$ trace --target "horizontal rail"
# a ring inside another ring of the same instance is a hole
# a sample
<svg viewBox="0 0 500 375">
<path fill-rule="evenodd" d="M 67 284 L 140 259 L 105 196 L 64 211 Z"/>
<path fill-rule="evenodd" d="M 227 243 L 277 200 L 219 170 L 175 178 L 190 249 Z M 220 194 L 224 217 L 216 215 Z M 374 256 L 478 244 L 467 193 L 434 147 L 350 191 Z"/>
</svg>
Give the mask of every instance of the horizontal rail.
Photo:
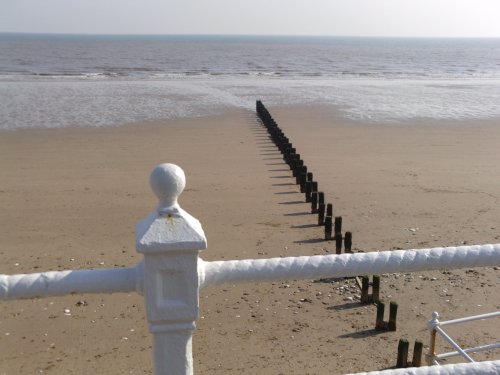
<svg viewBox="0 0 500 375">
<path fill-rule="evenodd" d="M 201 288 L 224 283 L 271 281 L 293 279 L 310 279 L 326 277 L 351 277 L 366 274 L 377 274 L 401 272 L 410 272 L 430 270 L 500 265 L 500 244 L 484 245 L 389 251 L 349 254 L 318 256 L 310 256 L 248 260 L 200 262 L 199 271 Z"/>
<path fill-rule="evenodd" d="M 83 270 L 55 271 L 41 273 L 10 275 L 0 275 L 0 299 L 21 299 L 54 296 L 60 296 L 73 293 L 111 293 L 141 291 L 142 287 L 142 262 L 136 266 L 128 268 Z"/>
<path fill-rule="evenodd" d="M 495 349 L 500 347 L 500 342 L 496 342 L 498 343 L 489 344 L 475 347 L 471 348 L 463 349 L 464 352 L 468 354 L 471 353 L 476 353 L 490 350 Z M 443 353 L 435 356 L 436 359 L 441 360 L 439 359 L 444 359 L 460 355 L 460 353 L 456 351 L 454 352 Z"/>
<path fill-rule="evenodd" d="M 405 368 L 389 370 L 378 371 L 358 373 L 354 375 L 435 375 L 479 375 L 477 374 L 486 375 L 496 375 L 500 374 L 500 361 L 486 361 L 484 362 L 466 363 L 456 364 L 452 364 L 441 366 L 431 366 L 415 368 Z"/>
<path fill-rule="evenodd" d="M 500 316 L 500 312 L 492 312 L 494 313 L 490 313 L 473 316 L 446 321 L 441 321 L 439 322 L 439 326 L 443 327 L 444 326 L 461 323 L 472 321 L 485 319 Z"/>
</svg>

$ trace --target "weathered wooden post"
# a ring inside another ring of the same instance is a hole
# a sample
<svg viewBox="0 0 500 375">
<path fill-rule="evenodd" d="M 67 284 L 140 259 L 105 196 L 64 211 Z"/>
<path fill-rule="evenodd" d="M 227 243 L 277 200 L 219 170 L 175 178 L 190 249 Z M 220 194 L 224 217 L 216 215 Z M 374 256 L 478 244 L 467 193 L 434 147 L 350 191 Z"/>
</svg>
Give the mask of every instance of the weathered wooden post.
<svg viewBox="0 0 500 375">
<path fill-rule="evenodd" d="M 159 199 L 159 203 L 155 211 L 136 225 L 136 250 L 144 255 L 144 292 L 149 329 L 153 336 L 154 375 L 189 375 L 193 373 L 192 345 L 192 334 L 194 330 L 199 308 L 198 261 L 198 252 L 208 247 L 205 236 L 199 221 L 180 208 L 177 199 L 185 187 L 185 175 L 181 168 L 172 164 L 160 164 L 151 172 L 150 181 L 152 189 Z"/>
<path fill-rule="evenodd" d="M 377 303 L 376 315 L 376 319 L 375 330 L 380 331 L 386 330 L 385 329 L 385 323 L 383 319 L 384 317 L 385 307 L 385 303 L 381 301 Z"/>
<path fill-rule="evenodd" d="M 396 368 L 406 368 L 408 365 L 408 360 L 407 362 L 408 357 L 409 343 L 407 339 L 400 339 L 398 344 L 397 359 Z"/>
<path fill-rule="evenodd" d="M 390 304 L 390 312 L 388 324 L 388 330 L 391 331 L 396 331 L 397 326 L 396 322 L 397 318 L 397 314 L 398 306 L 397 302 L 393 301 L 391 301 Z"/>
<path fill-rule="evenodd" d="M 305 193 L 306 183 L 306 178 L 307 180 L 306 173 L 301 173 L 299 180 L 300 186 L 300 193 Z"/>
<path fill-rule="evenodd" d="M 311 212 L 312 214 L 317 213 L 318 209 L 318 193 L 317 191 L 313 191 L 311 194 Z"/>
<path fill-rule="evenodd" d="M 298 185 L 298 181 L 297 177 L 299 173 L 299 171 L 302 167 L 304 165 L 304 161 L 302 159 L 298 159 L 297 161 L 296 159 L 293 165 L 292 175 L 296 178 L 296 182 Z"/>
<path fill-rule="evenodd" d="M 344 243 L 345 253 L 352 253 L 352 233 L 350 232 L 346 232 L 345 234 Z"/>
<path fill-rule="evenodd" d="M 320 203 L 318 207 L 318 225 L 320 226 L 324 225 L 325 221 L 325 206 L 324 202 L 323 204 Z"/>
<path fill-rule="evenodd" d="M 287 155 L 285 159 L 284 157 L 285 162 L 289 165 L 291 171 L 292 169 L 292 161 L 295 160 L 295 149 L 290 149 L 288 154 Z"/>
<path fill-rule="evenodd" d="M 396 368 L 417 367 L 421 367 L 421 360 L 423 349 L 423 343 L 419 340 L 415 340 L 412 361 L 410 362 L 408 361 L 409 343 L 407 339 L 401 339 L 399 341 L 397 355 Z"/>
<path fill-rule="evenodd" d="M 296 167 L 301 159 L 301 158 L 300 154 L 295 154 L 292 159 L 290 164 L 290 170 L 294 171 Z"/>
<path fill-rule="evenodd" d="M 325 219 L 324 229 L 325 235 L 325 240 L 329 241 L 330 240 L 332 239 L 332 218 L 331 216 L 327 216 Z"/>
<path fill-rule="evenodd" d="M 378 275 L 373 275 L 372 294 L 372 302 L 376 302 L 375 303 L 379 302 L 380 296 L 380 276 Z"/>
<path fill-rule="evenodd" d="M 305 192 L 305 201 L 306 203 L 310 203 L 311 201 L 312 188 L 313 184 L 311 181 L 307 181 L 306 183 Z"/>
<path fill-rule="evenodd" d="M 312 191 L 314 192 L 318 192 L 318 182 L 316 181 L 312 181 Z"/>
<path fill-rule="evenodd" d="M 330 204 L 327 204 L 326 212 L 326 216 L 334 217 L 333 216 L 333 204 L 329 203 Z"/>
<path fill-rule="evenodd" d="M 316 210 L 314 212 L 319 214 L 319 208 L 322 204 L 324 208 L 325 201 L 324 196 L 324 192 L 318 192 L 318 198 L 317 205 L 318 205 Z M 324 211 L 324 209 L 323 208 L 323 213 Z"/>
<path fill-rule="evenodd" d="M 413 356 L 412 363 L 412 367 L 419 367 L 421 366 L 421 362 L 423 350 L 423 344 L 420 340 L 416 340 L 414 344 Z"/>
<path fill-rule="evenodd" d="M 369 302 L 369 276 L 363 276 L 362 279 L 361 296 L 360 298 L 362 303 L 366 303 Z"/>
<path fill-rule="evenodd" d="M 303 165 L 298 169 L 298 170 L 296 174 L 296 184 L 300 184 L 302 188 L 302 178 L 304 179 L 304 183 L 306 178 L 307 172 L 307 166 Z"/>
<path fill-rule="evenodd" d="M 318 205 L 321 204 L 325 204 L 325 196 L 324 192 L 318 191 Z"/>
<path fill-rule="evenodd" d="M 342 248 L 342 244 L 343 240 L 342 235 L 341 233 L 338 233 L 334 235 L 336 244 L 336 254 L 341 254 Z"/>
<path fill-rule="evenodd" d="M 335 235 L 337 234 L 341 234 L 342 228 L 342 217 L 340 216 L 336 216 L 334 220 L 334 231 Z"/>
</svg>

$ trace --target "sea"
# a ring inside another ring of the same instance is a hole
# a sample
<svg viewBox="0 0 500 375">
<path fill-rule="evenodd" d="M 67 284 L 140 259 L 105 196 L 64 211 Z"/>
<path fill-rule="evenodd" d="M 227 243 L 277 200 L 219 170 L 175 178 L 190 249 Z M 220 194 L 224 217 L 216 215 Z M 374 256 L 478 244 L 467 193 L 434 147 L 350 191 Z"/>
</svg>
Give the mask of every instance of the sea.
<svg viewBox="0 0 500 375">
<path fill-rule="evenodd" d="M 462 120 L 500 118 L 500 39 L 317 37 L 281 36 L 56 35 L 0 33 L 0 129 L 53 128 L 76 126 L 114 126 L 141 121 L 212 115 L 229 108 L 254 109 L 256 100 L 260 99 L 268 106 L 310 104 L 334 105 L 345 118 L 373 123 L 406 123 L 413 119 Z"/>
</svg>

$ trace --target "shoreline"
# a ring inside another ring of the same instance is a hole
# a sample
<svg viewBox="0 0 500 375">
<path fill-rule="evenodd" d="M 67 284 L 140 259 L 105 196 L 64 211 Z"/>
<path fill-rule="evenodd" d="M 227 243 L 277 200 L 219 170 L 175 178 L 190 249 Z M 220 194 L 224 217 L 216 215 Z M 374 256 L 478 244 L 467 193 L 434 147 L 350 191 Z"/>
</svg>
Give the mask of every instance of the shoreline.
<svg viewBox="0 0 500 375">
<path fill-rule="evenodd" d="M 222 78 L 218 76 L 212 79 L 133 80 L 127 81 L 86 81 L 0 82 L 0 111 L 4 120 L 0 122 L 0 128 L 14 127 L 21 128 L 32 126 L 63 127 L 69 124 L 85 124 L 89 126 L 117 126 L 127 122 L 186 118 L 192 116 L 209 116 L 228 110 L 246 109 L 254 110 L 255 99 L 262 99 L 266 105 L 275 107 L 279 105 L 306 106 L 310 103 L 321 103 L 340 109 L 345 115 L 358 121 L 368 120 L 377 123 L 391 123 L 419 121 L 435 118 L 453 121 L 474 121 L 484 119 L 498 118 L 500 114 L 495 99 L 500 96 L 499 80 L 473 81 L 450 80 L 429 82 L 425 80 L 383 79 L 318 79 L 247 77 Z"/>
<path fill-rule="evenodd" d="M 173 162 L 185 169 L 187 188 L 180 198 L 181 207 L 200 220 L 208 239 L 208 249 L 200 254 L 206 260 L 325 254 L 334 250 L 334 243 L 318 241 L 322 235 L 275 148 L 251 111 L 236 108 L 214 116 L 132 124 L 121 127 L 26 130 L 0 133 L 1 184 L 0 273 L 38 272 L 52 270 L 130 266 L 141 259 L 134 249 L 134 225 L 154 208 L 156 201 L 148 186 L 149 171 L 159 162 Z M 365 124 L 344 119 L 333 107 L 311 106 L 267 107 L 302 155 L 334 209 L 344 220 L 344 231 L 352 230 L 354 251 L 367 251 L 480 243 L 500 242 L 500 197 L 498 193 L 500 129 L 491 122 L 444 126 L 401 126 Z M 322 374 L 377 370 L 395 365 L 397 342 L 401 337 L 429 342 L 425 323 L 436 309 L 446 319 L 498 310 L 495 298 L 500 281 L 498 270 L 489 268 L 387 275 L 382 278 L 381 296 L 384 301 L 397 300 L 400 305 L 397 333 L 374 333 L 375 306 L 355 304 L 358 293 L 352 281 L 325 283 L 309 281 L 237 285 L 203 290 L 200 296 L 200 316 L 194 336 L 194 360 L 196 373 L 301 374 L 306 372 Z M 41 370 L 54 374 L 91 372 L 108 373 L 147 373 L 151 367 L 150 339 L 141 296 L 132 295 L 88 295 L 18 301 L 0 302 L 0 359 L 8 373 L 26 374 Z M 464 339 L 465 345 L 484 344 L 484 338 L 499 337 L 500 329 L 479 321 Z M 450 330 L 452 336 L 460 338 L 460 329 Z M 64 308 L 70 308 L 72 316 L 64 316 Z M 82 299 L 87 305 L 75 306 Z M 476 357 L 488 359 L 487 353 Z"/>
<path fill-rule="evenodd" d="M 441 118 L 425 117 L 403 118 L 374 119 L 367 117 L 358 119 L 350 117 L 344 105 L 320 102 L 309 103 L 295 103 L 272 105 L 266 106 L 280 112 L 295 111 L 311 114 L 320 113 L 324 118 L 328 117 L 333 124 L 340 123 L 344 125 L 363 126 L 369 126 L 383 128 L 411 127 L 436 128 L 468 128 L 472 127 L 486 129 L 490 127 L 496 128 L 500 120 L 500 116 L 457 118 Z M 126 121 L 113 124 L 100 125 L 80 124 L 73 124 L 61 127 L 42 127 L 0 128 L 0 134 L 24 132 L 28 134 L 32 133 L 76 131 L 104 132 L 133 127 L 142 128 L 150 128 L 159 127 L 178 122 L 182 123 L 220 116 L 222 114 L 229 114 L 237 112 L 246 112 L 250 114 L 255 114 L 255 105 L 251 106 L 224 106 L 216 107 L 212 113 L 202 113 L 172 117 Z"/>
</svg>

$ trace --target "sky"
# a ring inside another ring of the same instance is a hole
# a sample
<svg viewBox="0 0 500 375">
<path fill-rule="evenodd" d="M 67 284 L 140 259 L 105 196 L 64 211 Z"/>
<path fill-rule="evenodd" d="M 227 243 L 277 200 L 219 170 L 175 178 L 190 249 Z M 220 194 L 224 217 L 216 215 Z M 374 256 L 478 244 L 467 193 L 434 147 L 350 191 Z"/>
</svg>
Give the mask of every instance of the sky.
<svg viewBox="0 0 500 375">
<path fill-rule="evenodd" d="M 500 0 L 253 0 L 249 1 L 234 0 L 17 0 L 0 0 L 0 32 L 124 34 L 184 34 L 281 35 L 375 36 L 420 37 L 500 37 Z"/>
</svg>

